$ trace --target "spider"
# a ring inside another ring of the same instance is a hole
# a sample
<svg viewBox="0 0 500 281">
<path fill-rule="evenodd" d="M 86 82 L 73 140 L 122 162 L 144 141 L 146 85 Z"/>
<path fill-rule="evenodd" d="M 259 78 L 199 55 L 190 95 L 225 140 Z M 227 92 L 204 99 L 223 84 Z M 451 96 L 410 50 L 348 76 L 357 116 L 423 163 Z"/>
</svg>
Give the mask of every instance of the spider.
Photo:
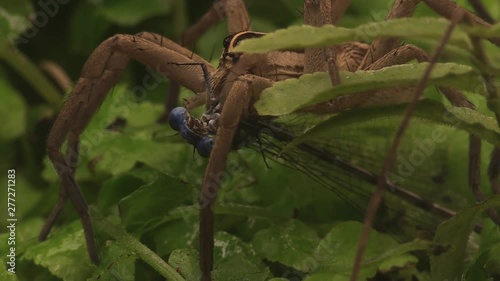
<svg viewBox="0 0 500 281">
<path fill-rule="evenodd" d="M 243 40 L 264 36 L 263 33 L 249 31 L 250 21 L 242 0 L 221 0 L 215 2 L 210 10 L 193 26 L 185 34 L 185 42 L 192 42 L 211 25 L 220 20 L 221 15 L 227 18 L 229 35 L 223 42 L 224 49 L 217 68 L 181 45 L 159 35 L 145 32 L 134 35 L 116 35 L 102 42 L 91 55 L 85 64 L 78 82 L 59 113 L 48 138 L 47 151 L 62 183 L 58 201 L 48 218 L 40 234 L 40 240 L 46 239 L 65 202 L 69 197 L 82 221 L 89 256 L 94 263 L 99 263 L 99 257 L 87 205 L 74 179 L 75 167 L 78 157 L 79 137 L 110 90 L 119 78 L 131 58 L 156 70 L 163 75 L 191 90 L 204 96 L 207 110 L 200 119 L 189 116 L 188 109 L 196 105 L 196 101 L 189 101 L 187 108 L 174 108 L 170 114 L 169 121 L 172 128 L 178 131 L 187 142 L 195 146 L 201 156 L 209 158 L 202 186 L 200 202 L 200 264 L 203 281 L 211 280 L 211 272 L 213 268 L 214 227 L 213 208 L 219 186 L 219 180 L 213 176 L 224 170 L 225 163 L 239 125 L 246 120 L 256 120 L 260 118 L 252 107 L 262 91 L 270 87 L 277 81 L 299 77 L 305 73 L 328 71 L 333 85 L 341 83 L 338 74 L 338 70 L 377 70 L 387 66 L 406 63 L 411 60 L 428 61 L 428 56 L 423 50 L 413 45 L 401 45 L 399 40 L 392 38 L 377 39 L 370 44 L 355 42 L 323 49 L 315 49 L 279 51 L 262 54 L 234 53 L 233 49 Z M 306 110 L 317 114 L 334 113 L 369 104 L 405 102 L 408 98 L 404 93 L 401 98 L 395 98 L 395 91 L 368 93 L 337 99 L 311 107 Z M 350 1 L 334 0 L 304 0 L 304 24 L 320 26 L 326 23 L 336 24 L 348 5 Z M 410 17 L 419 1 L 410 1 L 396 0 L 387 18 Z M 452 89 L 439 88 L 454 106 L 472 106 L 462 94 Z M 458 8 L 450 1 L 426 0 L 427 4 L 445 17 L 450 17 L 450 8 Z M 466 11 L 468 16 L 484 26 L 490 26 L 471 13 Z M 68 148 L 65 155 L 59 150 L 67 139 Z"/>
</svg>

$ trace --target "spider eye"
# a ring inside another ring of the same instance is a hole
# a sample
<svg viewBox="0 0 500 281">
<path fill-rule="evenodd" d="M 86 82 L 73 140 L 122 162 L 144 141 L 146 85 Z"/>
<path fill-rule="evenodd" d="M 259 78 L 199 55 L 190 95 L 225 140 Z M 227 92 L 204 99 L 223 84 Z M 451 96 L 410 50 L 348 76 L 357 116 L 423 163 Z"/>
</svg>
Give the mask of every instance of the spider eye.
<svg viewBox="0 0 500 281">
<path fill-rule="evenodd" d="M 234 35 L 230 35 L 226 37 L 225 37 L 223 41 L 223 47 L 226 49 L 228 49 L 232 38 L 233 36 Z"/>
<path fill-rule="evenodd" d="M 170 112 L 169 117 L 169 123 L 171 128 L 177 131 L 181 131 L 182 126 L 186 119 L 187 111 L 185 108 L 181 107 L 176 107 Z"/>
<path fill-rule="evenodd" d="M 198 152 L 201 157 L 207 158 L 209 157 L 213 146 L 214 141 L 213 137 L 208 136 L 204 136 L 201 140 L 200 139 L 196 146 Z"/>
<path fill-rule="evenodd" d="M 245 31 L 234 35 L 235 39 L 232 46 L 233 48 L 240 44 L 243 40 L 254 38 L 258 38 L 263 36 L 264 34 L 265 33 L 261 33 Z M 233 38 L 229 38 L 231 39 Z M 232 40 L 228 40 L 230 41 Z"/>
</svg>

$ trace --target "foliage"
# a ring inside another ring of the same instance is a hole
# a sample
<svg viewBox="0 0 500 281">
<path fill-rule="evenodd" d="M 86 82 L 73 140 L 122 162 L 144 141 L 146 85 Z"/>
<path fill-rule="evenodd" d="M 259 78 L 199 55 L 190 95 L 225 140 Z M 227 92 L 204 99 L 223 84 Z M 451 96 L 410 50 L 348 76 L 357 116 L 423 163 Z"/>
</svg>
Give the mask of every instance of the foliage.
<svg viewBox="0 0 500 281">
<path fill-rule="evenodd" d="M 0 280 L 199 280 L 198 255 L 198 200 L 200 183 L 206 163 L 166 125 L 155 123 L 162 110 L 169 82 L 160 78 L 141 103 L 131 96 L 149 72 L 141 65 L 133 63 L 105 101 L 82 136 L 80 161 L 75 177 L 91 208 L 91 214 L 101 251 L 102 264 L 92 265 L 87 255 L 81 224 L 72 207 L 66 207 L 47 241 L 37 242 L 37 235 L 55 202 L 60 183 L 45 153 L 47 135 L 66 94 L 37 65 L 42 59 L 57 62 L 75 82 L 86 58 L 101 41 L 115 33 L 135 33 L 146 29 L 177 40 L 183 30 L 207 10 L 211 1 L 154 0 L 145 5 L 139 0 L 80 1 L 45 1 L 10 0 L 0 4 L 0 115 L 4 124 L 0 129 L 1 170 L 16 169 L 16 276 L 0 267 Z M 485 36 L 485 30 L 460 28 L 447 46 L 444 58 L 432 74 L 430 84 L 452 86 L 462 89 L 477 106 L 478 111 L 451 108 L 431 86 L 426 90 L 426 100 L 421 102 L 399 155 L 400 159 L 413 159 L 421 145 L 439 133 L 443 141 L 434 143 L 424 162 L 410 167 L 414 171 L 400 181 L 416 188 L 412 191 L 461 212 L 440 225 L 433 241 L 417 239 L 413 228 L 429 226 L 431 231 L 444 220 L 427 211 L 406 205 L 389 191 L 386 200 L 386 213 L 380 214 L 379 232 L 371 235 L 361 275 L 365 278 L 382 277 L 394 280 L 483 280 L 499 276 L 500 233 L 497 226 L 484 219 L 482 234 L 469 234 L 488 206 L 500 206 L 499 196 L 477 205 L 467 186 L 467 133 L 474 133 L 485 141 L 481 162 L 485 172 L 492 144 L 498 144 L 498 125 L 486 107 L 479 65 L 471 63 L 469 33 Z M 359 222 L 371 187 L 357 178 L 345 178 L 332 167 L 333 182 L 352 189 L 338 190 L 331 186 L 324 187 L 299 172 L 277 163 L 262 160 L 261 152 L 245 148 L 231 155 L 217 203 L 214 280 L 348 280 L 361 226 Z M 332 97 L 391 86 L 411 85 L 420 79 L 425 65 L 408 64 L 372 72 L 342 73 L 343 84 L 331 90 L 327 74 L 318 73 L 280 83 L 265 92 L 256 107 L 262 114 L 278 116 L 277 122 L 302 135 L 285 149 L 291 150 L 301 142 L 319 143 L 356 163 L 378 171 L 404 107 L 400 105 L 360 109 L 322 118 L 292 112 Z M 354 1 L 342 21 L 343 28 L 326 27 L 317 29 L 294 26 L 300 23 L 301 0 L 273 1 L 251 0 L 247 2 L 252 19 L 252 28 L 261 31 L 282 30 L 253 42 L 243 42 L 239 47 L 252 51 L 316 46 L 359 39 L 363 31 L 363 40 L 390 35 L 399 36 L 431 51 L 442 34 L 447 21 L 433 19 L 434 13 L 424 7 L 417 8 L 417 18 L 388 23 L 383 22 L 390 1 Z M 195 52 L 209 59 L 216 58 L 227 32 L 224 22 L 209 31 L 194 47 Z M 492 60 L 493 72 L 499 73 L 498 54 L 492 46 L 486 44 L 487 54 Z M 500 18 L 500 6 L 496 0 L 484 1 L 496 18 Z M 108 130 L 118 118 L 127 121 L 116 130 Z M 398 221 L 403 216 L 410 224 L 388 229 Z M 483 191 L 489 186 L 484 171 L 482 178 Z M 9 245 L 1 242 L 0 253 L 7 253 Z M 0 233 L 0 241 L 7 241 L 9 233 Z M 6 192 L 0 192 L 1 202 L 6 202 Z M 444 113 L 453 117 L 452 121 L 441 118 Z M 300 159 L 311 165 L 317 160 Z M 8 219 L 2 211 L 1 221 Z M 184 91 L 184 99 L 192 94 Z"/>
</svg>

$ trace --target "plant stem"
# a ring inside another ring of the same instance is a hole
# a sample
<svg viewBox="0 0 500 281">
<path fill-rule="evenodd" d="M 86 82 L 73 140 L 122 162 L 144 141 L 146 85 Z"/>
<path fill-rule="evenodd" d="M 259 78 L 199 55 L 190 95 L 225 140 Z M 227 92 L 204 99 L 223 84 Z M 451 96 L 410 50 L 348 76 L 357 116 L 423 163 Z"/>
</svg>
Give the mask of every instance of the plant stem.
<svg viewBox="0 0 500 281">
<path fill-rule="evenodd" d="M 90 214 L 96 224 L 96 226 L 114 238 L 120 245 L 134 253 L 147 263 L 160 274 L 168 280 L 175 281 L 185 281 L 185 279 L 173 268 L 169 265 L 160 257 L 134 237 L 129 234 L 121 227 L 112 223 L 101 215 L 101 214 L 96 208 L 89 208 Z"/>
<path fill-rule="evenodd" d="M 36 65 L 35 65 L 21 52 L 8 45 L 0 46 L 0 59 L 4 60 L 22 76 L 39 94 L 43 99 L 47 101 L 54 110 L 58 112 L 62 104 L 62 96 L 58 92 L 58 91 L 44 76 Z"/>
</svg>

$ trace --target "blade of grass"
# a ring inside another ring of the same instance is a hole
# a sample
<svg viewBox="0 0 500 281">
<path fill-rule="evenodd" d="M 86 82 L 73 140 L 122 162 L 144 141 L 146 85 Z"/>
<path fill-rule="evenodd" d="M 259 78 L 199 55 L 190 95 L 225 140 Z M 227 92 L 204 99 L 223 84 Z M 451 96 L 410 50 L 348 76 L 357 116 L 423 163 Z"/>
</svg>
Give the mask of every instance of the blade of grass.
<svg viewBox="0 0 500 281">
<path fill-rule="evenodd" d="M 46 100 L 55 111 L 59 111 L 63 100 L 57 89 L 48 81 L 36 65 L 31 62 L 24 54 L 19 51 L 17 51 L 11 46 L 7 45 L 5 46 L 0 46 L 0 59 L 3 60 L 18 72 L 38 93 L 44 100 Z"/>
</svg>

